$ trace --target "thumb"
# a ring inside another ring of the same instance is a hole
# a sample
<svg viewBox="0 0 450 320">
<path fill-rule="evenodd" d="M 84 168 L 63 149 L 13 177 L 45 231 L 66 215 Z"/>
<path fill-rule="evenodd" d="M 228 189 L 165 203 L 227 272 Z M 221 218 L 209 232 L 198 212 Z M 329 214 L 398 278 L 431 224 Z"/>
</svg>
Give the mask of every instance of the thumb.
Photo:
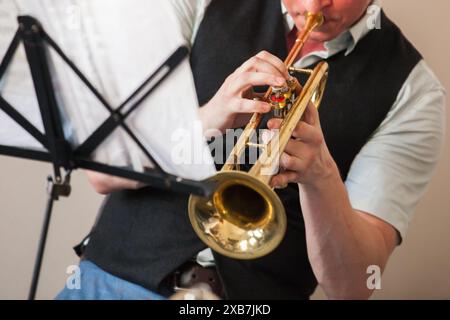
<svg viewBox="0 0 450 320">
<path fill-rule="evenodd" d="M 281 119 L 276 118 L 272 118 L 267 122 L 267 126 L 269 130 L 279 129 L 283 120 Z"/>
</svg>

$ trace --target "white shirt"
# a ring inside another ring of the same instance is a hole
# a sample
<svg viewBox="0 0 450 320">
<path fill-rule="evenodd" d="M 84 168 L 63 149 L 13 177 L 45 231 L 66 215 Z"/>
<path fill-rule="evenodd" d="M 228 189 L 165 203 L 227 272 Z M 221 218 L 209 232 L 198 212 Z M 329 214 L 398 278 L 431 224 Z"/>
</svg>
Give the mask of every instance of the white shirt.
<svg viewBox="0 0 450 320">
<path fill-rule="evenodd" d="M 17 15 L 31 15 L 40 20 L 48 33 L 113 108 L 118 106 L 185 41 L 173 25 L 178 21 L 173 12 L 173 7 L 164 1 L 155 3 L 147 0 L 134 0 L 133 6 L 122 0 L 0 0 L 0 62 L 17 30 Z M 200 180 L 206 179 L 216 172 L 212 157 L 202 133 L 198 112 L 198 103 L 189 62 L 186 58 L 173 72 L 126 120 L 127 125 L 164 170 L 179 177 Z M 49 59 L 57 102 L 64 119 L 65 136 L 75 148 L 89 136 L 110 114 L 55 52 L 49 49 Z M 43 127 L 24 48 L 21 44 L 14 55 L 8 70 L 0 82 L 0 95 L 23 114 L 42 132 Z M 122 128 L 117 128 L 95 151 L 93 159 L 101 163 L 121 167 L 128 166 L 140 172 L 153 165 Z M 44 149 L 39 143 L 4 113 L 0 109 L 0 144 L 28 148 Z M 163 68 L 149 85 L 154 84 L 166 72 Z M 132 103 L 128 103 L 122 112 L 127 112 Z M 155 50 L 155 42 L 164 44 Z M 147 37 L 139 36 L 144 31 Z"/>
<path fill-rule="evenodd" d="M 424 193 L 433 173 L 439 157 L 444 138 L 445 124 L 445 90 L 423 59 L 418 63 L 404 83 L 395 101 L 386 117 L 354 160 L 345 182 L 346 188 L 353 208 L 373 215 L 391 224 L 404 239 L 415 208 Z M 324 44 L 325 50 L 313 52 L 303 57 L 296 63 L 296 67 L 306 67 L 322 59 L 326 59 L 344 50 L 346 55 L 350 54 L 362 38 L 370 31 L 368 25 L 374 21 L 373 10 L 348 30 L 336 38 Z M 171 0 L 179 19 L 183 35 L 188 45 L 193 43 L 206 9 L 212 0 Z M 205 265 L 210 264 L 212 257 L 207 248 L 197 256 L 198 262 Z M 285 17 L 286 31 L 291 30 L 294 22 L 282 3 L 282 10 Z M 379 1 L 374 1 L 373 5 L 379 5 Z M 379 16 L 380 10 L 375 13 Z"/>
</svg>

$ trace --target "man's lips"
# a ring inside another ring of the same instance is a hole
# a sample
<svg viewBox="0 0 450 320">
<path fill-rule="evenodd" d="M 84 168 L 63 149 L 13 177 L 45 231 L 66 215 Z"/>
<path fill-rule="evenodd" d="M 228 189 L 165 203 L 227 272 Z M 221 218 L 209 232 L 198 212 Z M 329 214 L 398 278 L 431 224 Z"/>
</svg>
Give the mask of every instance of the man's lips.
<svg viewBox="0 0 450 320">
<path fill-rule="evenodd" d="M 324 22 L 321 26 L 316 29 L 316 31 L 321 31 L 319 30 L 324 28 L 324 27 L 337 20 L 337 19 L 330 16 L 324 16 Z M 301 25 L 304 25 L 305 23 L 305 15 L 301 13 L 298 13 L 296 16 L 295 20 L 299 21 Z"/>
<path fill-rule="evenodd" d="M 323 16 L 324 16 L 325 22 L 328 21 L 334 21 L 339 20 L 339 18 L 331 15 L 332 14 L 327 14 L 326 12 L 322 12 Z M 304 22 L 305 18 L 307 12 L 296 12 L 295 15 L 296 18 L 303 19 Z"/>
</svg>

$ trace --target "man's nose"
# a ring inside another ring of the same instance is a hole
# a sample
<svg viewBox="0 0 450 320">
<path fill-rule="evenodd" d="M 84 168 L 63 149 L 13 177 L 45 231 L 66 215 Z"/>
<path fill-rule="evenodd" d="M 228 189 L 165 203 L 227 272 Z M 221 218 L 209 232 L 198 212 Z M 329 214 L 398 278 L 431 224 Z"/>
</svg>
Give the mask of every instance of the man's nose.
<svg viewBox="0 0 450 320">
<path fill-rule="evenodd" d="M 304 2 L 304 6 L 307 11 L 313 13 L 317 13 L 321 11 L 322 11 L 323 8 L 330 5 L 332 1 L 333 0 L 303 0 Z"/>
</svg>

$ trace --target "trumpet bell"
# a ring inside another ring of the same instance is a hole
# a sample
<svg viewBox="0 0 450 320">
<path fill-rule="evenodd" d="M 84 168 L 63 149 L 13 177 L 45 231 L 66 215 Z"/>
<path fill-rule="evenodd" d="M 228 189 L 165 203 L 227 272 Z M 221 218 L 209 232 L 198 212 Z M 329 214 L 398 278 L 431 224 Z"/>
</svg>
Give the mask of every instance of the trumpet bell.
<svg viewBox="0 0 450 320">
<path fill-rule="evenodd" d="M 192 195 L 189 200 L 189 217 L 194 230 L 205 244 L 220 254 L 237 259 L 255 259 L 266 255 L 275 249 L 281 242 L 285 233 L 287 222 L 284 207 L 276 193 L 266 184 L 245 172 L 235 171 L 223 171 L 208 179 L 218 186 L 210 199 Z"/>
</svg>

